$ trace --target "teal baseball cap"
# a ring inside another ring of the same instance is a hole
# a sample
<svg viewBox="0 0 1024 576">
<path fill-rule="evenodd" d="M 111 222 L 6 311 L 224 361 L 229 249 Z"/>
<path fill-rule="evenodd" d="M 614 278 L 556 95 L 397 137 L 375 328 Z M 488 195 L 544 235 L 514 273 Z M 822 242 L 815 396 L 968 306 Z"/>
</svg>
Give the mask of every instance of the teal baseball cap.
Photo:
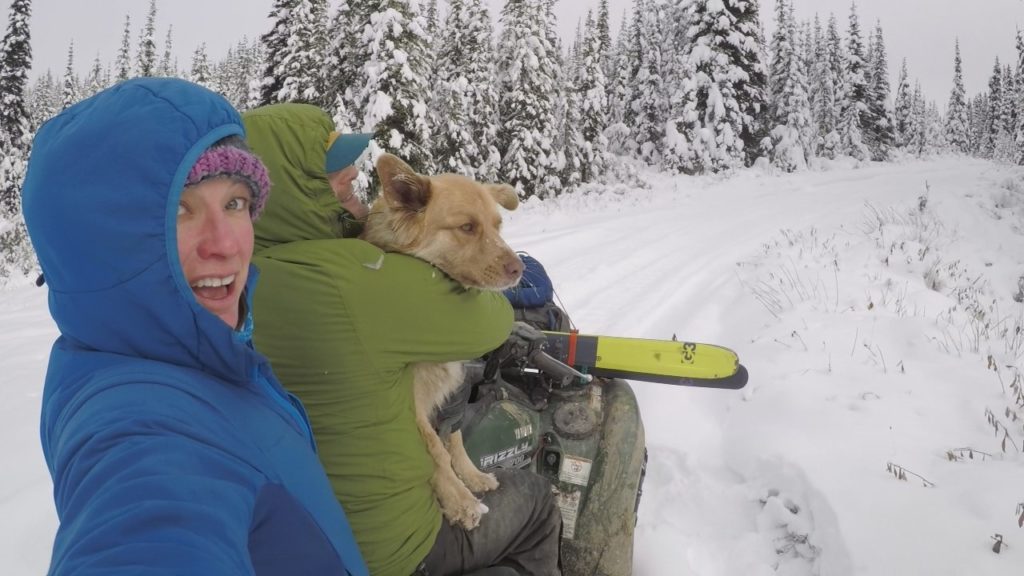
<svg viewBox="0 0 1024 576">
<path fill-rule="evenodd" d="M 370 133 L 342 133 L 335 131 L 329 136 L 325 162 L 325 173 L 330 174 L 355 164 L 358 159 L 366 150 L 374 135 Z"/>
</svg>

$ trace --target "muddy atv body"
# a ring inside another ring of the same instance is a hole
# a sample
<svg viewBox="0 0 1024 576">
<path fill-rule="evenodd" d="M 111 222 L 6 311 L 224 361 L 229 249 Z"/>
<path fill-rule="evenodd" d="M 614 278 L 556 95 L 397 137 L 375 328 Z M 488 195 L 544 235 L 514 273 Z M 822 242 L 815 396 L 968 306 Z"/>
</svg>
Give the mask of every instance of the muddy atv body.
<svg viewBox="0 0 1024 576">
<path fill-rule="evenodd" d="M 564 576 L 629 576 L 632 572 L 633 535 L 646 464 L 645 434 L 635 395 L 626 380 L 587 377 L 564 365 L 558 366 L 534 354 L 540 340 L 514 337 L 485 361 L 468 366 L 468 379 L 472 381 L 472 394 L 461 425 L 466 451 L 482 471 L 515 468 L 529 469 L 548 478 L 555 489 L 563 520 L 562 561 Z"/>
</svg>

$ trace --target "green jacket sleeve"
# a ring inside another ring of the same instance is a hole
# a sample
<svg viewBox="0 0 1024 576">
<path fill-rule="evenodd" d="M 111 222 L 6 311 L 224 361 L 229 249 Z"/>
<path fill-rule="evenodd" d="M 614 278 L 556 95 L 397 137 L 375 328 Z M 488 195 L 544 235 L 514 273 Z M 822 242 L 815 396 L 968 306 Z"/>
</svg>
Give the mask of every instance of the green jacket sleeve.
<svg viewBox="0 0 1024 576">
<path fill-rule="evenodd" d="M 500 346 L 508 336 L 513 322 L 512 308 L 503 294 L 464 288 L 428 263 L 412 257 L 384 252 L 360 239 L 293 242 L 263 251 L 255 261 L 263 271 L 255 303 L 258 345 L 263 317 L 279 315 L 284 306 L 293 326 L 304 326 L 309 338 L 327 339 L 333 345 L 363 351 L 363 360 L 382 368 L 417 362 L 443 362 L 473 359 Z M 272 323 L 280 325 L 285 319 L 274 319 Z M 302 302 L 282 303 L 297 298 Z"/>
</svg>

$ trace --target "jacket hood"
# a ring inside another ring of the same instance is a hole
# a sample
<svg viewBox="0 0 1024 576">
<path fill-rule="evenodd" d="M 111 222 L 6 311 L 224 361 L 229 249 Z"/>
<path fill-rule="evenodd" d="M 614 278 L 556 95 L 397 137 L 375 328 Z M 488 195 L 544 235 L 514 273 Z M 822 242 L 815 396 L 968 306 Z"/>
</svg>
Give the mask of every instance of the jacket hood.
<svg viewBox="0 0 1024 576">
<path fill-rule="evenodd" d="M 332 239 L 343 237 L 343 219 L 346 213 L 333 194 L 325 172 L 325 162 L 328 140 L 334 128 L 333 122 L 325 112 L 313 105 L 290 103 L 284 103 L 259 108 L 246 112 L 243 116 L 249 146 L 262 159 L 268 170 L 272 184 L 272 192 L 263 213 L 255 225 L 255 252 L 278 244 L 300 240 Z"/>
<path fill-rule="evenodd" d="M 186 282 L 178 259 L 176 227 L 179 198 L 189 169 L 204 150 L 225 136 L 245 134 L 238 114 L 222 96 L 179 79 L 147 78 L 125 81 L 71 107 L 44 124 L 36 135 L 23 188 L 23 210 L 28 230 L 49 288 L 49 308 L 60 332 L 79 347 L 194 367 L 238 383 L 248 379 L 256 357 L 249 342 L 251 320 L 238 332 L 199 305 Z M 246 292 L 251 296 L 256 275 L 252 268 Z"/>
</svg>

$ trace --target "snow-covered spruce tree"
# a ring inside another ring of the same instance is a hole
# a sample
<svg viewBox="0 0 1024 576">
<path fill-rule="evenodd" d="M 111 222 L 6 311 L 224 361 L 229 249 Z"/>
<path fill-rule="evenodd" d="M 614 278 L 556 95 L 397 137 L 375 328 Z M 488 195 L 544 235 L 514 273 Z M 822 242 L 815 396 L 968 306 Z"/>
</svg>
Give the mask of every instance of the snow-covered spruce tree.
<svg viewBox="0 0 1024 576">
<path fill-rule="evenodd" d="M 473 39 L 468 32 L 469 13 L 463 0 L 450 0 L 448 14 L 444 24 L 445 34 L 440 38 L 436 55 L 436 68 L 434 76 L 431 109 L 434 114 L 432 136 L 432 154 L 438 170 L 475 177 L 475 163 L 482 156 L 469 130 L 470 116 L 472 112 L 469 101 L 470 81 L 464 74 L 464 67 L 469 66 L 476 55 L 466 45 Z"/>
<path fill-rule="evenodd" d="M 0 154 L 13 147 L 27 152 L 29 144 L 30 126 L 25 100 L 32 55 L 29 23 L 31 6 L 30 0 L 13 0 L 9 13 L 9 19 L 5 35 L 0 43 Z"/>
<path fill-rule="evenodd" d="M 436 36 L 440 30 L 440 19 L 437 0 L 427 0 L 427 5 L 425 17 L 426 23 L 426 32 L 431 39 Z"/>
<path fill-rule="evenodd" d="M 537 196 L 543 198 L 553 196 L 561 191 L 561 186 L 555 186 L 545 177 L 560 172 L 558 155 L 554 147 L 558 131 L 555 121 L 558 87 L 553 73 L 558 65 L 556 47 L 551 44 L 547 31 L 545 0 L 507 0 L 500 17 L 502 31 L 496 51 L 498 56 L 497 63 L 499 106 L 498 148 L 501 153 L 501 179 L 517 188 L 522 198 Z"/>
<path fill-rule="evenodd" d="M 322 104 L 324 80 L 321 76 L 321 65 L 326 55 L 326 0 L 276 0 L 269 17 L 275 22 L 272 29 L 261 37 L 267 60 L 265 65 L 261 87 L 261 104 L 293 101 Z"/>
<path fill-rule="evenodd" d="M 606 91 L 611 84 L 609 80 L 612 76 L 614 72 L 614 57 L 613 59 L 614 46 L 611 37 L 609 19 L 609 13 L 608 0 L 599 0 L 598 9 L 595 25 L 599 43 L 600 62 L 606 81 Z M 606 93 L 606 100 L 610 99 L 610 93 Z"/>
<path fill-rule="evenodd" d="M 630 141 L 630 130 L 625 122 L 631 83 L 628 44 L 630 27 L 627 13 L 624 12 L 621 29 L 612 52 L 611 74 L 607 77 L 608 85 L 608 126 L 605 133 L 608 143 L 609 151 L 616 154 L 627 154 L 632 147 L 628 145 Z"/>
<path fill-rule="evenodd" d="M 471 112 L 469 116 L 469 130 L 480 156 L 469 160 L 475 168 L 476 178 L 486 181 L 498 181 L 501 164 L 501 157 L 498 145 L 499 99 L 497 89 L 493 22 L 489 12 L 482 0 L 464 0 L 468 15 L 467 29 L 469 36 L 466 41 L 476 56 L 462 69 L 469 86 L 469 103 Z"/>
<path fill-rule="evenodd" d="M 288 100 L 309 102 L 325 108 L 333 102 L 325 97 L 326 81 L 322 67 L 328 48 L 327 26 L 328 22 L 328 0 L 306 0 L 299 4 L 298 22 L 302 25 L 295 33 L 302 39 L 301 48 L 294 53 L 294 63 L 285 66 L 298 73 L 293 72 L 294 83 L 285 81 L 285 90 L 290 90 L 296 95 Z"/>
<path fill-rule="evenodd" d="M 1016 163 L 1017 154 L 1016 145 L 1014 140 L 1016 123 L 1017 111 L 1016 101 L 1018 93 L 1017 88 L 1017 83 L 1012 67 L 1008 64 L 1003 67 L 1001 84 L 1002 96 L 999 113 L 1000 127 L 995 146 L 994 157 L 1000 161 Z"/>
<path fill-rule="evenodd" d="M 912 95 L 908 76 L 907 61 L 905 57 L 901 65 L 901 69 L 897 85 L 893 116 L 894 144 L 897 149 L 903 149 L 908 145 L 912 110 Z"/>
<path fill-rule="evenodd" d="M 9 276 L 15 269 L 26 273 L 33 265 L 32 252 L 21 214 L 20 194 L 25 171 L 31 135 L 26 97 L 28 71 L 31 66 L 31 40 L 29 24 L 31 5 L 30 0 L 13 0 L 10 7 L 8 25 L 0 47 L 0 276 Z"/>
<path fill-rule="evenodd" d="M 839 151 L 840 141 L 838 129 L 841 110 L 840 101 L 845 89 L 844 76 L 845 58 L 835 16 L 831 14 L 822 38 L 821 55 L 816 64 L 813 81 L 819 84 L 816 93 L 816 99 L 811 102 L 813 115 L 818 130 L 814 141 L 816 155 L 833 159 Z"/>
<path fill-rule="evenodd" d="M 0 160 L 6 159 L 0 189 L 0 216 L 15 218 L 20 212 L 20 192 L 30 140 L 30 128 L 28 112 L 25 104 L 28 71 L 31 66 L 31 41 L 29 25 L 31 6 L 29 0 L 14 0 L 10 8 L 8 25 L 0 47 Z"/>
<path fill-rule="evenodd" d="M 263 73 L 266 69 L 267 55 L 263 44 L 259 38 L 253 40 L 248 53 L 248 57 L 253 71 L 248 82 L 248 96 L 245 104 L 244 109 L 248 110 L 253 109 L 259 106 L 262 98 L 263 82 Z"/>
<path fill-rule="evenodd" d="M 579 51 L 582 44 L 583 30 L 582 32 L 583 20 L 578 20 L 572 43 L 568 51 L 568 55 L 563 63 L 566 67 L 567 75 L 572 76 L 578 71 L 580 63 L 579 55 Z"/>
<path fill-rule="evenodd" d="M 856 9 L 856 4 L 852 4 L 851 8 L 847 38 L 846 67 L 847 100 L 857 107 L 860 119 L 859 123 L 862 133 L 868 125 L 866 121 L 868 110 L 868 81 L 869 71 L 861 34 L 859 21 Z"/>
<path fill-rule="evenodd" d="M 689 173 L 715 172 L 744 164 L 744 144 L 742 133 L 754 120 L 742 109 L 740 97 L 750 77 L 746 66 L 757 64 L 756 37 L 751 38 L 739 29 L 740 23 L 738 16 L 748 9 L 748 1 L 724 2 L 717 0 L 696 0 L 688 5 L 684 21 L 688 23 L 688 39 L 682 61 L 681 114 L 674 122 L 674 129 L 682 138 L 666 142 L 666 157 L 675 160 L 677 168 Z"/>
<path fill-rule="evenodd" d="M 800 68 L 803 72 L 805 93 L 808 103 L 808 125 L 806 131 L 805 140 L 808 144 L 807 153 L 808 158 L 813 157 L 817 146 L 817 133 L 818 129 L 815 123 L 813 103 L 815 85 L 813 79 L 815 56 L 813 25 L 809 19 L 801 22 L 796 21 L 796 45 Z M 795 13 L 795 3 L 791 6 Z"/>
<path fill-rule="evenodd" d="M 74 44 L 72 40 L 69 46 L 65 71 L 62 79 L 61 108 L 64 109 L 76 103 L 80 98 L 80 92 L 79 81 L 74 69 Z"/>
<path fill-rule="evenodd" d="M 600 44 L 600 59 L 605 81 L 605 90 L 606 112 L 608 116 L 606 120 L 606 128 L 611 122 L 610 118 L 612 103 L 616 91 L 615 82 L 617 58 L 616 53 L 616 46 L 611 37 L 608 0 L 599 0 L 596 24 L 596 31 Z M 623 19 L 622 26 L 627 22 Z"/>
<path fill-rule="evenodd" d="M 438 130 L 447 123 L 440 109 L 443 96 L 439 85 L 441 81 L 438 69 L 442 36 L 447 32 L 443 30 L 444 22 L 440 13 L 437 0 L 425 0 L 426 6 L 424 14 L 426 42 L 424 50 L 424 81 L 430 89 L 426 97 L 428 125 L 432 138 L 431 146 L 436 145 Z M 431 156 L 437 160 L 432 147 Z M 452 10 L 450 0 L 448 10 Z"/>
<path fill-rule="evenodd" d="M 361 38 L 364 53 L 368 56 L 355 83 L 358 88 L 356 111 L 362 118 L 361 131 L 374 132 L 377 146 L 402 158 L 414 169 L 421 172 L 432 172 L 433 164 L 429 148 L 430 141 L 429 122 L 427 114 L 427 87 L 425 82 L 427 35 L 418 0 L 381 0 L 376 12 L 372 13 Z"/>
<path fill-rule="evenodd" d="M 272 104 L 280 101 L 278 96 L 284 85 L 286 71 L 283 66 L 288 53 L 292 27 L 291 22 L 291 15 L 301 0 L 275 0 L 268 18 L 273 21 L 272 29 L 262 35 L 260 39 L 266 55 L 266 59 L 261 81 L 260 105 Z"/>
<path fill-rule="evenodd" d="M 865 133 L 868 126 L 867 80 L 865 74 L 866 64 L 855 3 L 851 7 L 843 74 L 843 84 L 844 88 L 838 101 L 840 110 L 838 130 L 839 140 L 839 153 L 851 156 L 859 160 L 865 160 L 871 157 L 865 139 Z"/>
<path fill-rule="evenodd" d="M 1017 93 L 1015 98 L 1016 108 L 1016 122 L 1014 128 L 1014 140 L 1017 147 L 1017 157 L 1015 160 L 1017 164 L 1024 165 L 1024 32 L 1018 30 L 1016 38 L 1016 47 L 1018 56 L 1016 68 Z"/>
<path fill-rule="evenodd" d="M 873 36 L 868 66 L 870 73 L 867 93 L 868 123 L 868 144 L 874 161 L 883 161 L 889 159 L 895 140 L 893 125 L 893 113 L 890 101 L 890 83 L 888 73 L 888 61 L 881 22 L 877 21 Z"/>
<path fill-rule="evenodd" d="M 82 97 L 87 98 L 97 93 L 106 87 L 104 76 L 104 72 L 102 63 L 98 54 L 97 55 L 83 85 L 83 90 Z"/>
<path fill-rule="evenodd" d="M 48 69 L 44 74 L 37 78 L 31 87 L 26 93 L 26 109 L 28 114 L 29 132 L 34 133 L 41 124 L 56 114 L 60 109 L 60 87 Z"/>
<path fill-rule="evenodd" d="M 739 79 L 734 83 L 736 99 L 743 122 L 743 128 L 740 135 L 743 144 L 745 164 L 749 166 L 763 153 L 762 142 L 768 135 L 768 128 L 763 119 L 768 110 L 768 92 L 767 65 L 762 52 L 764 44 L 758 0 L 736 0 L 726 3 L 726 10 L 735 17 L 734 32 L 730 37 L 728 52 L 737 69 L 747 74 L 745 80 Z"/>
<path fill-rule="evenodd" d="M 36 261 L 21 212 L 20 195 L 27 162 L 27 153 L 19 148 L 13 147 L 0 156 L 0 199 L 4 199 L 4 203 L 0 207 L 0 279 L 19 274 L 25 275 L 37 267 Z M 9 203 L 5 200 L 11 192 L 15 193 L 13 202 Z"/>
<path fill-rule="evenodd" d="M 213 85 L 211 70 L 208 56 L 206 52 L 206 45 L 205 42 L 198 45 L 193 53 L 188 80 L 206 87 L 209 87 Z"/>
<path fill-rule="evenodd" d="M 814 132 L 813 145 L 813 153 L 818 156 L 823 155 L 824 137 L 827 133 L 833 130 L 835 122 L 834 105 L 835 97 L 833 84 L 829 82 L 827 50 L 827 39 L 821 25 L 820 17 L 816 14 L 814 19 L 812 37 L 812 53 L 807 70 L 808 94 L 812 116 L 812 128 Z"/>
<path fill-rule="evenodd" d="M 168 26 L 164 44 L 164 50 L 159 64 L 157 70 L 158 75 L 164 77 L 173 77 L 177 76 L 177 68 L 173 53 L 173 26 Z"/>
<path fill-rule="evenodd" d="M 247 91 L 242 91 L 241 100 L 239 98 L 238 86 L 236 82 L 239 64 L 239 59 L 236 53 L 237 46 L 229 47 L 224 59 L 211 66 L 211 77 L 212 89 L 226 97 L 236 109 L 242 109 Z"/>
<path fill-rule="evenodd" d="M 604 41 L 601 37 L 602 32 L 592 20 L 588 11 L 583 38 L 583 45 L 580 51 L 579 74 L 576 87 L 580 101 L 580 113 L 579 126 L 581 138 L 581 178 L 583 183 L 597 181 L 606 170 L 606 157 L 608 143 L 604 133 L 608 123 L 606 80 L 603 61 Z"/>
<path fill-rule="evenodd" d="M 769 116 L 772 127 L 770 132 L 772 143 L 772 163 L 785 171 L 790 172 L 805 168 L 811 148 L 811 112 L 806 90 L 806 76 L 796 43 L 797 29 L 792 4 L 779 0 L 776 6 L 776 30 L 772 39 L 772 58 L 769 80 L 771 91 L 771 100 L 769 104 Z"/>
<path fill-rule="evenodd" d="M 649 165 L 660 165 L 662 162 L 669 108 L 664 80 L 664 66 L 663 43 L 667 28 L 670 24 L 669 19 L 664 17 L 665 7 L 654 2 L 648 2 L 638 20 L 639 24 L 638 44 L 635 49 L 639 57 L 639 69 L 634 81 L 634 96 L 631 100 L 633 115 L 632 131 L 638 157 Z"/>
<path fill-rule="evenodd" d="M 214 75 L 216 90 L 221 93 L 239 110 L 246 110 L 252 107 L 250 100 L 250 89 L 253 84 L 259 85 L 259 81 L 254 79 L 259 78 L 262 70 L 262 64 L 259 59 L 260 42 L 256 40 L 251 43 L 247 37 L 243 37 L 234 47 L 229 50 L 224 60 L 217 65 Z"/>
<path fill-rule="evenodd" d="M 966 109 L 968 121 L 968 128 L 967 132 L 968 138 L 968 154 L 977 156 L 977 147 L 978 139 L 976 125 L 978 116 L 976 106 L 978 98 L 982 95 L 978 95 L 973 99 L 967 100 Z"/>
<path fill-rule="evenodd" d="M 580 129 L 582 101 L 579 89 L 580 75 L 579 60 L 577 56 L 565 60 L 565 69 L 563 73 L 556 111 L 556 126 L 562 127 L 556 140 L 555 147 L 559 156 L 558 162 L 561 169 L 560 174 L 562 190 L 574 190 L 583 182 L 584 143 Z"/>
<path fill-rule="evenodd" d="M 1003 128 L 1002 111 L 1003 107 L 1002 86 L 1002 67 L 997 56 L 989 81 L 988 102 L 988 115 L 982 145 L 982 156 L 986 158 L 994 158 L 996 146 Z"/>
<path fill-rule="evenodd" d="M 985 144 L 989 136 L 990 103 L 988 93 L 981 93 L 974 98 L 971 105 L 970 126 L 972 155 L 979 157 L 984 157 L 985 149 Z"/>
<path fill-rule="evenodd" d="M 0 278 L 8 278 L 15 274 L 27 274 L 37 267 L 34 254 L 20 209 L 20 197 L 14 207 L 0 207 Z M 20 192 L 24 178 L 27 160 L 26 153 L 19 149 L 13 149 L 8 153 L 0 158 L 0 192 L 14 190 Z"/>
<path fill-rule="evenodd" d="M 636 120 L 636 113 L 633 104 L 639 93 L 636 81 L 639 75 L 641 64 L 641 32 L 647 4 L 647 0 L 634 0 L 633 12 L 630 18 L 628 27 L 623 26 L 619 39 L 620 67 L 626 68 L 621 71 L 626 85 L 626 92 L 622 102 L 624 108 L 623 115 L 623 123 L 630 128 L 630 132 L 635 132 Z M 627 145 L 629 153 L 635 153 L 635 144 L 631 140 Z"/>
<path fill-rule="evenodd" d="M 665 123 L 664 151 L 661 163 L 664 168 L 674 172 L 695 173 L 714 170 L 709 166 L 704 168 L 696 154 L 703 144 L 702 139 L 703 120 L 697 110 L 697 83 L 696 60 L 689 55 L 693 51 L 711 58 L 709 45 L 711 41 L 707 37 L 700 40 L 695 36 L 691 38 L 691 18 L 702 18 L 707 8 L 706 3 L 696 7 L 690 0 L 669 0 L 664 7 L 663 18 L 666 23 L 662 48 L 664 77 L 663 81 L 668 118 Z M 706 97 L 710 78 L 705 74 L 700 80 Z M 708 30 L 694 26 L 692 32 L 702 31 L 706 35 Z"/>
<path fill-rule="evenodd" d="M 565 119 L 569 105 L 567 101 L 569 89 L 564 47 L 557 31 L 557 20 L 554 13 L 554 6 L 559 0 L 539 0 L 539 7 L 541 12 L 542 34 L 551 50 L 548 54 L 549 63 L 541 64 L 551 70 L 551 81 L 554 89 L 552 99 L 553 103 L 552 154 L 549 160 L 554 168 L 541 176 L 539 187 L 549 195 L 555 195 L 571 189 L 561 180 L 567 164 L 567 153 L 571 152 L 578 157 L 578 150 L 566 151 L 565 144 L 568 136 L 573 136 L 573 131 L 578 131 L 578 121 L 574 127 L 567 126 Z"/>
<path fill-rule="evenodd" d="M 131 66 L 131 21 L 130 14 L 126 14 L 124 27 L 121 40 L 121 45 L 117 55 L 114 67 L 116 76 L 116 81 L 120 82 L 132 77 Z"/>
<path fill-rule="evenodd" d="M 353 129 L 360 126 L 362 122 L 357 110 L 358 76 L 368 57 L 362 41 L 363 33 L 370 20 L 370 14 L 375 8 L 375 1 L 363 0 L 342 0 L 337 6 L 330 19 L 327 30 L 328 44 L 323 66 L 324 90 L 323 97 L 335 120 L 336 125 L 340 130 Z"/>
<path fill-rule="evenodd" d="M 558 158 L 562 190 L 573 190 L 582 183 L 582 169 L 584 144 L 580 129 L 582 103 L 579 90 L 581 61 L 580 54 L 583 42 L 582 20 L 577 25 L 574 42 L 567 55 L 563 60 L 561 72 L 555 79 L 558 90 L 555 100 L 555 125 L 560 127 L 554 145 Z M 562 54 L 561 41 L 553 38 L 557 53 Z M 593 24 L 592 14 L 588 11 L 591 27 Z"/>
<path fill-rule="evenodd" d="M 953 83 L 946 112 L 945 130 L 947 142 L 954 151 L 966 154 L 971 153 L 968 131 L 968 121 L 967 108 L 959 43 L 957 38 L 955 45 L 954 70 Z"/>
<path fill-rule="evenodd" d="M 500 156 L 497 150 L 497 96 L 494 83 L 494 52 L 492 44 L 493 30 L 489 14 L 480 0 L 451 0 L 437 59 L 437 79 L 434 84 L 438 95 L 437 114 L 446 121 L 435 124 L 432 139 L 435 143 L 434 160 L 439 170 L 455 172 L 485 181 L 495 181 L 500 167 Z"/>
<path fill-rule="evenodd" d="M 796 43 L 798 56 L 801 60 L 801 66 L 805 73 L 805 77 L 807 81 L 807 90 L 808 100 L 811 101 L 812 97 L 812 81 L 813 65 L 815 58 L 814 31 L 813 23 L 809 20 L 796 21 L 796 30 L 797 38 Z"/>
<path fill-rule="evenodd" d="M 926 149 L 929 154 L 939 153 L 948 150 L 948 143 L 945 137 L 945 124 L 943 116 L 935 102 L 931 100 L 926 107 L 925 122 L 925 131 Z"/>
<path fill-rule="evenodd" d="M 140 35 L 139 45 L 137 59 L 137 76 L 144 77 L 150 77 L 155 75 L 157 69 L 155 35 L 156 27 L 155 23 L 156 17 L 156 0 L 150 0 L 150 5 L 145 25 Z"/>
<path fill-rule="evenodd" d="M 922 93 L 921 86 L 919 81 L 915 81 L 915 86 L 911 100 L 910 133 L 909 131 L 908 151 L 918 156 L 924 155 L 927 145 L 926 114 L 926 108 Z"/>
</svg>

